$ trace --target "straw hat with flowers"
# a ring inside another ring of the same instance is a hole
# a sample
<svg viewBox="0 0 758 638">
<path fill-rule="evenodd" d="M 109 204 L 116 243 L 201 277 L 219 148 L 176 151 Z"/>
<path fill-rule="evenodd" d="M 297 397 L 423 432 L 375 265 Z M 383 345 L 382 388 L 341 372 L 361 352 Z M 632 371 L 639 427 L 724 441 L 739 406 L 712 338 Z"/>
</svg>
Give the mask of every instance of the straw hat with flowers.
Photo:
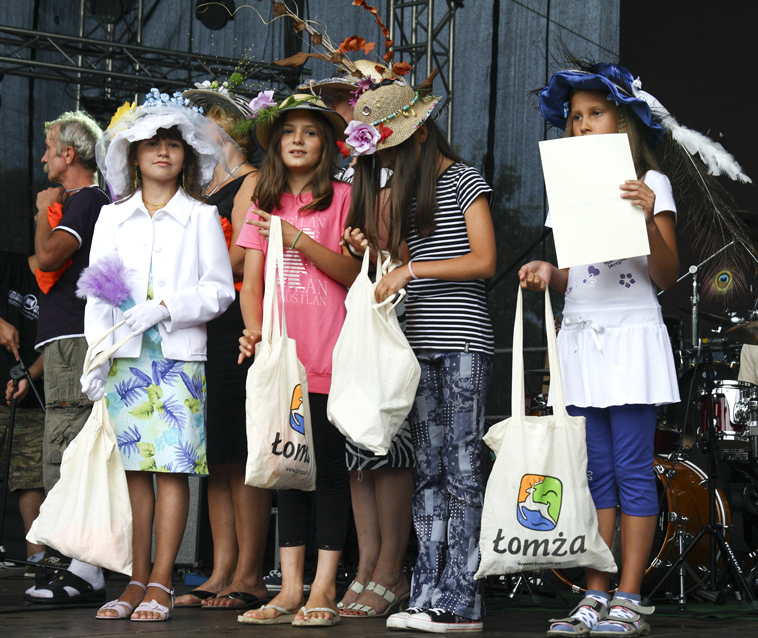
<svg viewBox="0 0 758 638">
<path fill-rule="evenodd" d="M 256 137 L 262 149 L 267 150 L 272 126 L 283 115 L 291 111 L 302 110 L 321 114 L 329 123 L 333 129 L 337 140 L 345 140 L 345 120 L 337 113 L 328 109 L 321 99 L 311 94 L 295 94 L 278 103 L 273 99 L 273 91 L 262 91 L 250 104 L 253 114 L 253 119 L 239 123 L 239 127 L 256 127 Z"/>
<path fill-rule="evenodd" d="M 338 143 L 344 156 L 356 156 L 372 154 L 377 151 L 397 146 L 409 138 L 430 117 L 441 97 L 428 94 L 435 72 L 416 90 L 402 80 L 383 80 L 378 83 L 362 87 L 353 94 L 358 96 L 354 108 L 354 118 L 345 131 L 347 137 L 344 143 Z"/>
</svg>

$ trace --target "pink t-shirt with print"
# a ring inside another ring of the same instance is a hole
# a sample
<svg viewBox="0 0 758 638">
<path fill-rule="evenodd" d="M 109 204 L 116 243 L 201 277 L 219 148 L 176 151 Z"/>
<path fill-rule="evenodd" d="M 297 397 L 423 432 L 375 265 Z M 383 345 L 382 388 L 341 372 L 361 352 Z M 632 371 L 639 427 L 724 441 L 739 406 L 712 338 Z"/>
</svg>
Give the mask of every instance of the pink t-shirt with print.
<svg viewBox="0 0 758 638">
<path fill-rule="evenodd" d="M 298 356 L 307 371 L 309 392 L 328 394 L 331 382 L 333 350 L 345 319 L 346 311 L 344 304 L 347 288 L 324 273 L 298 251 L 284 246 L 285 294 L 286 298 L 285 309 L 289 336 L 296 341 Z M 334 194 L 331 205 L 323 211 L 299 211 L 313 199 L 310 193 L 297 197 L 290 194 L 281 194 L 281 208 L 271 212 L 287 221 L 322 245 L 338 253 L 342 252 L 339 243 L 342 236 L 350 204 L 350 185 L 342 182 L 333 182 Z M 244 224 L 236 244 L 248 249 L 262 250 L 267 255 L 268 242 L 258 234 L 256 225 Z M 260 220 L 259 216 L 249 211 L 245 219 Z"/>
</svg>

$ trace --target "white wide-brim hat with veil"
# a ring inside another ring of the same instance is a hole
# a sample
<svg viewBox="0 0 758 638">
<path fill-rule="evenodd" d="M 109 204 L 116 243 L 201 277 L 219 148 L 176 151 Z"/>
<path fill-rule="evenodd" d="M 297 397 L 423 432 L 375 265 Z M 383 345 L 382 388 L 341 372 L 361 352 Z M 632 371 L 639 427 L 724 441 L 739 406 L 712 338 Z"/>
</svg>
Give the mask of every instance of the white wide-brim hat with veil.
<svg viewBox="0 0 758 638">
<path fill-rule="evenodd" d="M 189 106 L 189 101 L 176 92 L 172 98 L 153 89 L 146 102 L 140 106 L 126 104 L 118 109 L 107 129 L 98 141 L 96 148 L 96 158 L 98 166 L 117 197 L 125 195 L 128 191 L 130 183 L 128 160 L 129 148 L 132 143 L 152 138 L 158 130 L 177 127 L 183 139 L 197 156 L 201 188 L 212 182 L 215 166 L 220 163 L 226 164 L 226 148 L 239 146 L 217 124 L 202 114 L 202 110 Z"/>
</svg>

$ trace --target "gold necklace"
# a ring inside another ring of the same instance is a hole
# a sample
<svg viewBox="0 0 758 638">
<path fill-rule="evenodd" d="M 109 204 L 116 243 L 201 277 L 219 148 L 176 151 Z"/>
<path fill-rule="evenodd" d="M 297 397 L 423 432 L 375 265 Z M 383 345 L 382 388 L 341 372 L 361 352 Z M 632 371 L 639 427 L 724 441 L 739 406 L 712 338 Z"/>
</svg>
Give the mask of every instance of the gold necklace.
<svg viewBox="0 0 758 638">
<path fill-rule="evenodd" d="M 168 201 L 162 204 L 152 204 L 143 200 L 143 202 L 148 210 L 158 210 L 164 207 L 168 202 Z"/>
<path fill-rule="evenodd" d="M 154 209 L 156 210 L 165 207 L 173 197 L 172 195 L 172 198 L 161 204 L 154 204 L 150 202 L 149 202 L 143 198 L 143 202 L 148 209 Z"/>
</svg>

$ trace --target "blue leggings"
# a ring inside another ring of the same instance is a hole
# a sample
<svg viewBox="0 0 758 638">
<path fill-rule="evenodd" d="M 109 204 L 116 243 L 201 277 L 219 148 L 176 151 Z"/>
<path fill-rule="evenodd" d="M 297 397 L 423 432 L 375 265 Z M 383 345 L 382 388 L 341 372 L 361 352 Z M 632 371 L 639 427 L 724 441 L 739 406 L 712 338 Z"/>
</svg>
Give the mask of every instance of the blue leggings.
<svg viewBox="0 0 758 638">
<path fill-rule="evenodd" d="M 654 441 L 657 413 L 656 405 L 635 404 L 602 408 L 567 406 L 567 412 L 572 416 L 583 416 L 586 420 L 586 440 L 588 456 L 588 482 L 596 509 L 614 508 L 620 501 L 622 513 L 634 516 L 649 516 L 658 514 L 659 509 L 656 480 L 654 472 Z"/>
</svg>

